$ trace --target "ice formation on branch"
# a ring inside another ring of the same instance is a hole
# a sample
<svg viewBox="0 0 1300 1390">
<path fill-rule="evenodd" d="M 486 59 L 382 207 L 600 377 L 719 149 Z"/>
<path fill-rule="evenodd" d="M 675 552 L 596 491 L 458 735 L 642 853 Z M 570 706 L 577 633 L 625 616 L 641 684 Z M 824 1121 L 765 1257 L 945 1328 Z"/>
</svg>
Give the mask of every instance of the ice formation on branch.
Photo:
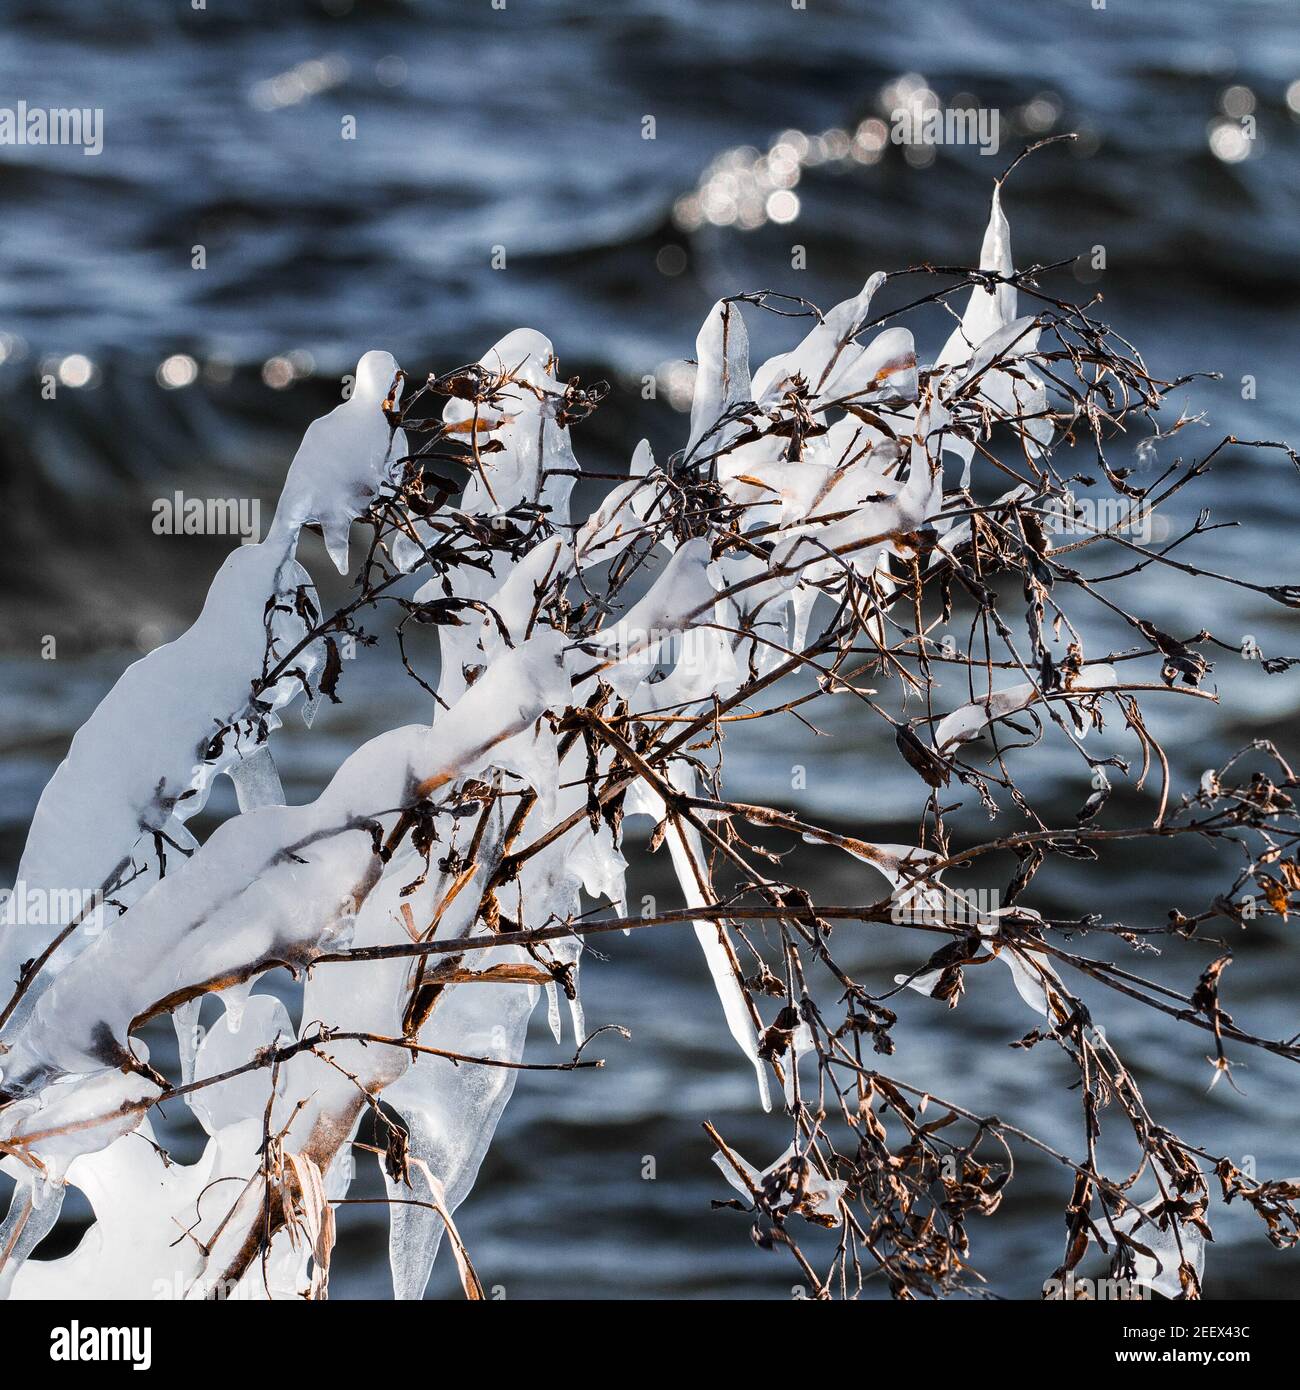
<svg viewBox="0 0 1300 1390">
<path fill-rule="evenodd" d="M 575 520 L 569 506 L 580 470 L 569 435 L 603 393 L 560 378 L 553 345 L 532 329 L 509 333 L 477 363 L 410 386 L 388 353 L 364 355 L 349 399 L 305 432 L 267 538 L 228 557 L 191 629 L 129 668 L 86 723 L 40 799 L 17 875 L 30 889 L 85 885 L 110 899 L 93 925 L 73 912 L 0 926 L 0 978 L 14 987 L 0 1014 L 0 1167 L 15 1183 L 0 1241 L 0 1292 L 15 1296 L 324 1297 L 338 1202 L 349 1192 L 362 1128 L 376 1137 L 389 1198 L 393 1286 L 398 1298 L 420 1298 L 445 1235 L 469 1295 L 482 1293 L 454 1223 L 515 1084 L 530 1016 L 543 993 L 558 1042 L 565 996 L 578 1068 L 588 1036 L 578 980 L 584 929 L 594 900 L 625 919 L 625 819 L 643 816 L 668 853 L 730 1035 L 757 1075 L 757 1103 L 805 1118 L 804 1089 L 845 1037 L 886 1043 L 891 1015 L 835 967 L 812 899 L 761 870 L 735 827 L 744 820 L 838 849 L 885 880 L 899 921 L 949 923 L 943 846 L 873 844 L 723 798 L 717 760 L 722 718 L 748 718 L 783 680 L 860 697 L 850 653 L 901 670 L 894 630 L 932 577 L 980 592 L 975 549 L 1011 553 L 1010 527 L 1047 563 L 1031 507 L 1041 494 L 1024 479 L 982 510 L 967 488 L 996 428 L 1010 430 L 1030 471 L 1050 452 L 1056 427 L 1044 383 L 1043 310 L 1020 318 L 1008 225 L 998 192 L 961 324 L 926 367 L 907 328 L 870 317 L 884 274 L 816 321 L 800 343 L 751 369 L 745 318 L 765 297 L 721 300 L 704 320 L 686 448 L 661 463 L 640 443 L 622 480 Z M 360 603 L 397 602 L 407 622 L 437 626 L 440 663 L 430 695 L 428 724 L 389 730 L 357 747 L 311 803 L 285 806 L 272 753 L 282 710 L 294 697 L 337 699 L 338 652 L 352 610 L 325 616 L 297 548 L 304 527 L 316 526 L 341 574 L 358 519 L 374 533 L 356 578 Z M 900 750 L 931 789 L 958 778 L 988 791 L 958 755 L 1017 715 L 1051 714 L 1075 742 L 1127 685 L 1113 664 L 1050 655 L 1032 610 L 1033 663 L 999 661 L 1022 680 L 976 685 L 925 717 L 893 721 Z M 963 968 L 1001 958 L 1022 1001 L 1064 1037 L 1074 1004 L 1044 945 L 1049 924 L 1031 909 L 998 908 L 899 984 L 955 1003 Z M 848 1200 L 866 1190 L 809 1130 L 762 1172 L 722 1145 L 717 1160 L 728 1182 L 768 1220 L 845 1228 Z M 167 1162 L 154 1141 L 153 1106 L 179 1096 L 208 1137 L 195 1164 Z M 86 1193 L 96 1220 L 73 1253 L 51 1262 L 27 1258 L 55 1223 L 68 1184 Z M 832 1034 L 801 986 L 800 945 L 837 975 L 851 1014 Z M 863 1155 L 884 1142 L 873 1100 L 909 1114 L 903 1092 L 857 1062 Z M 185 828 L 221 772 L 236 782 L 239 810 L 199 844 Z M 152 1066 L 141 1030 L 169 1014 L 182 1040 L 179 1077 Z M 1145 1273 L 1175 1291 L 1182 1245 L 1165 1220 Z M 753 916 L 786 923 L 782 961 L 769 969 L 742 925 Z M 914 1240 L 907 1278 L 942 1289 L 956 1270 Z M 1134 1206 L 1105 1193 L 1134 1243 L 1166 1213 Z M 253 988 L 264 979 L 296 984 L 297 1024 L 280 998 Z M 961 1200 L 996 1202 L 970 1169 Z M 927 639 L 903 632 L 907 660 L 927 659 Z M 1194 1182 L 1173 1162 L 1160 1170 L 1165 1186 Z M 765 993 L 786 999 L 774 1022 L 758 1006 Z"/>
<path fill-rule="evenodd" d="M 295 558 L 299 532 L 308 521 L 321 523 L 339 571 L 345 570 L 349 523 L 366 507 L 406 449 L 403 436 L 389 427 L 381 407 L 395 404 L 402 388 L 396 362 L 385 352 L 369 352 L 360 361 L 351 398 L 311 426 L 291 467 L 281 502 L 266 540 L 236 549 L 222 564 L 194 626 L 131 666 L 85 723 L 39 801 L 16 877 L 25 889 L 71 905 L 78 899 L 58 891 L 78 888 L 131 902 L 166 868 L 169 848 L 174 862 L 195 848 L 184 822 L 203 809 L 214 777 L 224 770 L 236 780 L 242 799 L 279 799 L 265 744 L 283 706 L 304 690 L 310 695 L 324 658 L 323 643 L 306 641 L 317 609 L 312 579 Z M 10 921 L 0 923 L 0 979 L 16 979 L 23 962 L 39 957 L 54 938 L 45 927 L 66 927 L 65 919 L 33 927 Z M 88 933 L 72 931 L 26 993 L 26 1008 L 85 943 Z M 274 789 L 250 792 L 249 767 Z"/>
</svg>

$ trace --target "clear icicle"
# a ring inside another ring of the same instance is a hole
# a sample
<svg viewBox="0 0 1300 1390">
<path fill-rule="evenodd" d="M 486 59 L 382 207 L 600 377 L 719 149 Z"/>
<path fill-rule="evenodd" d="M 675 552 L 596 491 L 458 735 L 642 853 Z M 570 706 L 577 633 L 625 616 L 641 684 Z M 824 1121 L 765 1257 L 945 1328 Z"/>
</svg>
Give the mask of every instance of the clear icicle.
<svg viewBox="0 0 1300 1390">
<path fill-rule="evenodd" d="M 685 456 L 689 459 L 700 445 L 707 441 L 707 452 L 716 452 L 738 428 L 738 422 L 719 423 L 728 412 L 748 401 L 751 395 L 747 331 L 738 304 L 720 300 L 710 313 L 699 333 L 696 344 L 697 370 L 691 413 L 690 436 Z"/>
<path fill-rule="evenodd" d="M 557 1045 L 562 1042 L 562 1028 L 557 986 L 553 982 L 545 986 L 545 990 L 547 1001 L 547 1020 L 549 1028 Z"/>
<path fill-rule="evenodd" d="M 231 764 L 227 771 L 235 788 L 238 807 L 241 813 L 263 806 L 281 806 L 286 803 L 278 771 L 268 746 L 262 745 L 251 754 Z"/>
<path fill-rule="evenodd" d="M 0 1228 L 0 1300 L 8 1298 L 14 1282 L 28 1256 L 53 1228 L 61 1211 L 65 1190 L 61 1184 L 54 1191 L 42 1194 L 39 1179 L 29 1172 L 24 1172 L 18 1179 L 10 1200 L 9 1212 Z"/>
</svg>

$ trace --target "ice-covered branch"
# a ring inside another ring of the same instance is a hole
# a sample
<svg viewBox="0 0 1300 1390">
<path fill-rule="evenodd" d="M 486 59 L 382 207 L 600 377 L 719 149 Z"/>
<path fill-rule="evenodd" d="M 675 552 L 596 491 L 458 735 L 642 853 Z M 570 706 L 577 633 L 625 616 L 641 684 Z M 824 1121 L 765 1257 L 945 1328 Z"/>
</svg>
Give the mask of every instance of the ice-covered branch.
<svg viewBox="0 0 1300 1390">
<path fill-rule="evenodd" d="M 941 286 L 900 309 L 877 309 L 891 277 L 878 273 L 769 360 L 751 365 L 747 319 L 770 306 L 766 293 L 721 299 L 698 331 L 695 393 L 682 449 L 656 459 L 645 440 L 584 517 L 570 514 L 579 465 L 570 436 L 608 389 L 561 378 L 553 344 L 532 329 L 509 333 L 476 363 L 415 378 L 382 351 L 362 357 L 351 398 L 307 429 L 267 536 L 226 560 L 193 627 L 128 670 L 80 731 L 40 801 L 18 872 L 27 889 L 87 888 L 108 897 L 29 924 L 12 908 L 0 928 L 0 963 L 13 992 L 0 1006 L 0 1166 L 15 1186 L 0 1242 L 0 1294 L 153 1297 L 322 1297 L 357 1152 L 378 1154 L 386 1186 L 394 1292 L 420 1298 L 445 1232 L 470 1297 L 483 1290 L 454 1224 L 520 1071 L 584 1072 L 593 1065 L 580 980 L 587 937 L 653 928 L 664 951 L 694 934 L 754 1103 L 789 1125 L 785 1151 L 754 1162 L 711 1126 L 719 1167 L 764 1246 L 786 1249 L 817 1293 L 855 1293 L 876 1273 L 902 1298 L 959 1289 L 971 1270 L 968 1218 L 995 1213 L 1021 1145 L 1067 1170 L 1065 1276 L 1104 1242 L 1116 1272 L 1173 1297 L 1199 1293 L 1211 1186 L 1257 1210 L 1277 1244 L 1300 1232 L 1294 1194 L 1173 1133 L 1148 1110 L 1121 1047 L 1075 992 L 1080 979 L 1211 1039 L 1214 1081 L 1245 1047 L 1300 1062 L 1296 1040 L 1262 1036 L 1224 1002 L 1226 953 L 1181 988 L 1077 946 L 1083 932 L 1118 950 L 1196 937 L 1208 922 L 1287 915 L 1300 882 L 1294 774 L 1276 748 L 1257 743 L 1182 796 L 1138 702 L 1155 693 L 1205 700 L 1213 633 L 1168 634 L 1140 611 L 1142 576 L 1161 567 L 1242 584 L 1151 542 L 1149 516 L 1212 465 L 1219 449 L 1142 489 L 1106 458 L 1111 439 L 1157 413 L 1172 388 L 1088 310 L 1050 296 L 1041 269 L 1017 271 L 999 182 L 976 269 L 934 270 Z M 1084 1111 L 1077 1154 L 887 1073 L 902 990 L 940 1026 L 973 979 L 997 994 L 1009 1018 L 1069 1061 Z M 726 736 L 776 718 L 807 728 L 830 701 L 879 726 L 916 780 L 917 804 L 847 814 L 912 823 L 914 843 L 879 843 L 806 812 L 733 799 L 723 783 Z M 369 738 L 306 804 L 285 806 L 274 757 L 280 715 L 291 699 L 349 698 L 336 647 L 362 611 L 395 612 L 400 667 L 427 697 L 428 721 Z M 1115 841 L 1158 848 L 1190 839 L 1239 856 L 1233 882 L 1202 909 L 1153 925 L 1107 919 L 1104 890 L 1068 922 L 1028 904 L 1039 868 L 1055 855 L 1082 862 Z M 1024 755 L 1049 738 L 1089 779 L 1075 822 L 1054 825 L 1015 776 Z M 346 603 L 325 612 L 297 546 L 310 525 L 346 574 L 355 526 L 368 536 Z M 628 913 L 625 857 L 665 847 L 681 904 Z M 883 933 L 916 950 L 907 972 L 865 983 L 844 967 L 838 943 Z M 783 854 L 807 844 L 841 856 L 849 900 L 830 903 L 784 875 Z M 87 1194 L 96 1220 L 74 1252 L 50 1262 L 27 1259 L 56 1223 L 68 1184 Z M 161 1101 L 185 1103 L 208 1138 L 195 1164 L 163 1157 L 152 1124 Z M 1150 819 L 1108 820 L 1108 797 L 1130 766 L 1101 735 L 1111 719 L 1142 760 L 1130 792 Z M 199 843 L 185 828 L 222 772 L 236 782 L 238 810 Z M 524 1061 L 527 1026 L 541 997 L 557 1042 L 573 1033 L 567 1061 Z M 918 344 L 907 310 L 962 299 L 946 343 Z M 956 871 L 1015 862 L 1013 878 L 989 900 L 962 893 Z M 169 1014 L 182 1041 L 177 1076 L 157 1069 L 144 1035 Z M 1104 1105 L 1123 1118 L 1130 1156 L 1103 1162 L 1094 1139 Z M 438 630 L 437 674 L 423 675 L 405 637 L 420 625 Z M 1012 824 L 991 835 L 960 815 L 962 799 Z M 1101 481 L 1082 477 L 1066 459 L 1084 440 Z M 1283 579 L 1248 587 L 1294 605 Z"/>
</svg>

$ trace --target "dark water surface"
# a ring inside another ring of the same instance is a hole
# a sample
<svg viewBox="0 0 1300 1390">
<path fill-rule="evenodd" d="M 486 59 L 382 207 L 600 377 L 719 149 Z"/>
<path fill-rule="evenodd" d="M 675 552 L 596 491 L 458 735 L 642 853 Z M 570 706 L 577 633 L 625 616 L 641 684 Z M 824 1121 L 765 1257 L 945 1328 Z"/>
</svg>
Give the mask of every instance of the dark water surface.
<svg viewBox="0 0 1300 1390">
<path fill-rule="evenodd" d="M 202 13 L 175 4 L 0 3 L 0 104 L 102 106 L 105 151 L 0 147 L 0 871 L 11 876 L 33 805 L 76 728 L 128 662 L 189 624 L 228 541 L 152 535 L 151 501 L 174 492 L 273 499 L 302 427 L 338 399 L 338 379 L 367 347 L 385 346 L 415 372 L 475 359 L 508 330 L 527 324 L 551 336 L 566 370 L 613 383 L 611 398 L 575 441 L 584 464 L 619 465 L 643 433 L 665 454 L 684 443 L 685 419 L 671 401 L 700 321 L 719 294 L 770 286 L 829 304 L 854 291 L 871 270 L 976 259 L 992 177 L 1029 138 L 1072 129 L 1081 140 L 1042 151 L 1017 172 L 1006 195 L 1018 265 L 1087 256 L 1051 283 L 1062 298 L 1104 293 L 1104 316 L 1142 348 L 1155 372 L 1221 371 L 1186 394 L 1209 419 L 1157 449 L 1159 461 L 1206 450 L 1223 435 L 1297 440 L 1300 16 L 1294 3 L 1196 0 L 865 3 L 685 0 L 596 5 L 571 0 L 337 5 L 211 0 Z M 583 972 L 587 1020 L 629 1025 L 602 1073 L 524 1075 L 460 1224 L 486 1282 L 514 1296 L 789 1296 L 793 1266 L 750 1245 L 745 1218 L 707 1205 L 728 1194 L 708 1160 L 706 1117 L 755 1159 L 785 1147 L 784 1122 L 755 1113 L 749 1069 L 731 1045 L 693 940 L 670 931 L 604 941 Z M 1031 1024 L 1002 979 L 981 971 L 955 1014 L 917 996 L 902 1000 L 896 1073 L 1077 1149 L 1078 1105 L 1055 1055 L 1007 1049 Z M 1295 1068 L 1262 1054 L 1208 1096 L 1200 1043 L 1113 997 L 1100 1003 L 1155 1112 L 1174 1128 L 1275 1175 L 1299 1174 Z M 808 767 L 807 810 L 867 838 L 904 839 L 918 784 L 853 710 L 835 707 L 816 742 L 793 723 L 728 753 L 735 794 L 789 804 L 791 767 Z M 1231 453 L 1178 514 L 1252 523 L 1201 542 L 1202 561 L 1264 583 L 1300 581 L 1300 486 L 1284 456 Z M 1225 654 L 1213 674 L 1225 706 L 1155 701 L 1152 728 L 1169 742 L 1176 788 L 1261 731 L 1289 742 L 1300 676 L 1269 677 Z M 1173 903 L 1193 910 L 1229 873 L 1200 850 L 1160 859 L 1114 855 L 1092 874 L 1039 880 L 1036 906 L 1160 919 Z M 970 1232 L 993 1293 L 1031 1297 L 1059 1259 L 1066 1177 L 1028 1157 L 1001 1213 Z M 395 722 L 428 717 L 414 686 L 359 664 L 312 732 L 288 730 L 279 755 L 291 801 L 307 799 L 357 741 Z M 928 166 L 853 138 L 889 113 L 899 80 L 1001 112 L 1001 154 L 941 148 Z M 1150 616 L 1177 633 L 1253 634 L 1266 652 L 1300 656 L 1300 634 L 1286 609 L 1152 575 Z M 1300 966 L 1291 925 L 1265 925 L 1241 947 L 1230 984 L 1260 1033 L 1295 1033 Z M 1251 1217 L 1217 1208 L 1207 1293 L 1296 1296 L 1296 1259 L 1270 1251 Z M 380 1214 L 346 1212 L 335 1293 L 384 1293 Z M 745 200 L 745 171 L 777 141 L 803 151 L 791 222 Z M 886 932 L 864 927 L 844 961 L 877 987 L 920 960 Z M 1075 767 L 1044 747 L 1034 787 L 1064 817 L 1088 794 Z M 859 900 L 864 889 L 844 860 L 810 853 L 798 869 L 830 899 Z M 1187 988 L 1209 956 L 1196 949 L 1148 967 Z M 634 869 L 630 894 L 670 894 L 661 864 Z M 159 365 L 192 358 L 196 382 L 164 390 Z M 757 358 L 783 325 L 750 319 Z M 441 1256 L 430 1293 L 451 1293 L 455 1274 Z M 555 1055 L 541 1013 L 532 1056 Z M 40 374 L 62 377 L 55 400 L 41 400 Z M 645 374 L 664 385 L 654 403 L 640 399 Z M 43 635 L 58 637 L 57 661 L 39 660 Z"/>
</svg>

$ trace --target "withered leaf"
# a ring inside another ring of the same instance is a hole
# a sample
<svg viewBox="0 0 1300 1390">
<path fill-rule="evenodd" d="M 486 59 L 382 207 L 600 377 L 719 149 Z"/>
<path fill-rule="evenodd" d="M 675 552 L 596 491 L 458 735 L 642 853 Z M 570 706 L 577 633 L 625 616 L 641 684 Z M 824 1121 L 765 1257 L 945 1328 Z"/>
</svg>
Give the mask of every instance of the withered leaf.
<svg viewBox="0 0 1300 1390">
<path fill-rule="evenodd" d="M 337 684 L 342 672 L 341 656 L 337 643 L 333 637 L 326 637 L 326 659 L 319 683 L 319 690 L 327 696 L 331 703 L 342 703 L 336 692 Z"/>
<path fill-rule="evenodd" d="M 947 784 L 950 778 L 950 766 L 944 759 L 923 744 L 911 730 L 904 725 L 896 727 L 896 745 L 906 761 L 928 785 L 936 788 Z"/>
</svg>

